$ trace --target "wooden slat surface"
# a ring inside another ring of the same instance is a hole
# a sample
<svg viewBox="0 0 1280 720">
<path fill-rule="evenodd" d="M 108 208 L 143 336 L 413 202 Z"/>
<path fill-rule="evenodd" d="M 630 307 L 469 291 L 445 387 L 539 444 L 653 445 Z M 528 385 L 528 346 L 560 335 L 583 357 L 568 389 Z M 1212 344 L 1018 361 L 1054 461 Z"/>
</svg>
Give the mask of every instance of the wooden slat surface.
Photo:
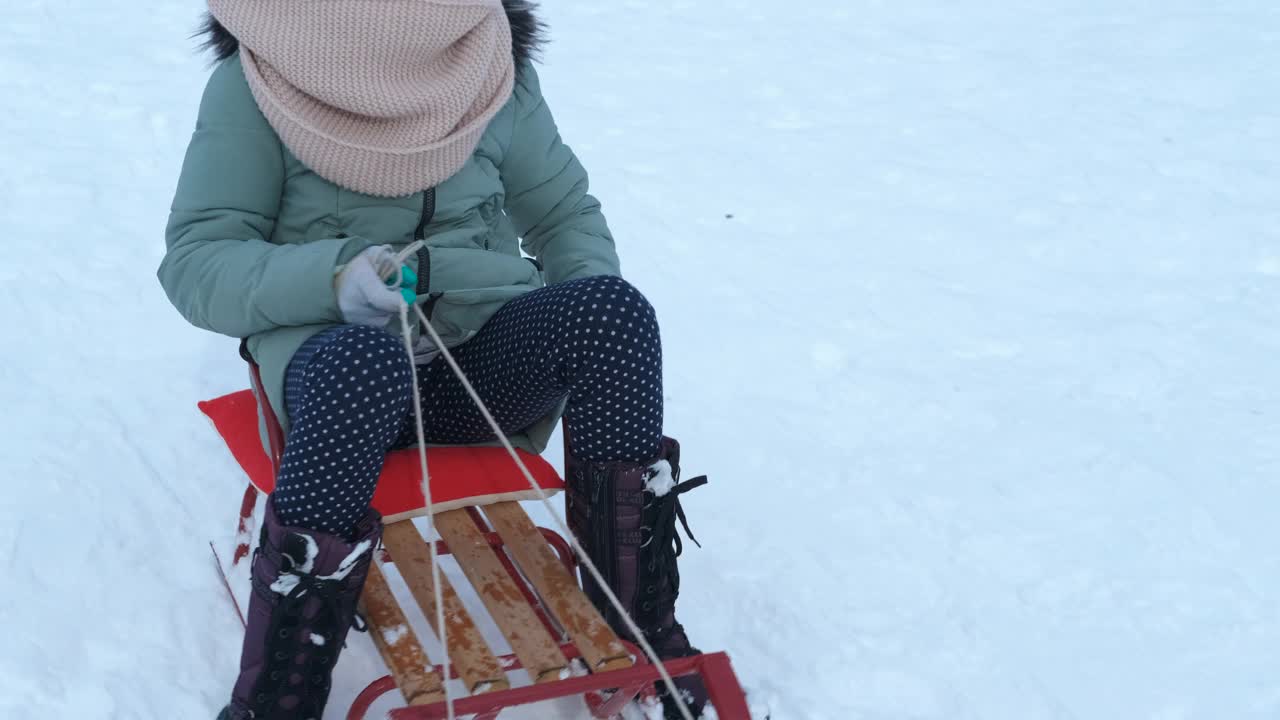
<svg viewBox="0 0 1280 720">
<path fill-rule="evenodd" d="M 369 633 L 409 706 L 423 705 L 445 700 L 440 676 L 432 668 L 421 645 L 396 601 L 377 562 L 371 564 L 361 600 L 363 611 L 369 625 Z"/>
<path fill-rule="evenodd" d="M 442 513 L 436 516 L 436 527 L 497 625 L 510 644 L 514 653 L 533 680 L 538 683 L 557 680 L 568 666 L 568 662 L 521 592 L 515 581 L 503 566 L 488 541 L 465 510 Z"/>
<path fill-rule="evenodd" d="M 447 578 L 442 575 L 441 580 L 449 657 L 471 694 L 508 689 L 509 683 L 498 661 L 473 622 Z M 435 630 L 436 620 L 436 596 L 432 583 L 430 551 L 426 542 L 411 521 L 402 521 L 385 526 L 383 542 L 413 595 L 423 611 L 430 626 Z"/>
<path fill-rule="evenodd" d="M 592 671 L 604 671 L 630 667 L 633 663 L 628 651 L 592 604 L 571 574 L 562 564 L 523 509 L 515 501 L 490 504 L 482 509 L 520 568 L 526 575 L 561 626 L 565 628 Z"/>
</svg>

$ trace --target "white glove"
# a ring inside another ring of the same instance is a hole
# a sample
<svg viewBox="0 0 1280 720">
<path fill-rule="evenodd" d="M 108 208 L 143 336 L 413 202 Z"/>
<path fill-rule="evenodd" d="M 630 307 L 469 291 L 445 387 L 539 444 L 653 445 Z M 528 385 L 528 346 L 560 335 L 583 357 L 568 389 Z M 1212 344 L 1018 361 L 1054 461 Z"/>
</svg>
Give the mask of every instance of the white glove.
<svg viewBox="0 0 1280 720">
<path fill-rule="evenodd" d="M 396 315 L 403 304 L 413 300 L 412 291 L 398 286 L 412 275 L 406 266 L 403 276 L 398 275 L 395 255 L 385 246 L 367 248 L 336 272 L 334 284 L 339 309 L 345 322 L 353 324 L 380 327 L 384 326 Z"/>
</svg>

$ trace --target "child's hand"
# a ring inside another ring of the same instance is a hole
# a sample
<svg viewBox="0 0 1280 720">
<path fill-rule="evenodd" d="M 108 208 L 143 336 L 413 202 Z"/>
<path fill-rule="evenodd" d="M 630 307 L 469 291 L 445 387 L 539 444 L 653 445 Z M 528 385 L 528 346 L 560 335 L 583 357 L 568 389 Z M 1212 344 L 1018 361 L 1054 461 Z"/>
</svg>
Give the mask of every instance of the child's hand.
<svg viewBox="0 0 1280 720">
<path fill-rule="evenodd" d="M 416 298 L 414 291 L 417 281 L 416 275 L 406 266 L 397 268 L 395 256 L 387 247 L 373 247 L 365 250 L 340 269 L 335 277 L 334 284 L 339 308 L 346 323 L 379 327 L 386 325 L 399 310 L 402 304 L 412 303 Z"/>
</svg>

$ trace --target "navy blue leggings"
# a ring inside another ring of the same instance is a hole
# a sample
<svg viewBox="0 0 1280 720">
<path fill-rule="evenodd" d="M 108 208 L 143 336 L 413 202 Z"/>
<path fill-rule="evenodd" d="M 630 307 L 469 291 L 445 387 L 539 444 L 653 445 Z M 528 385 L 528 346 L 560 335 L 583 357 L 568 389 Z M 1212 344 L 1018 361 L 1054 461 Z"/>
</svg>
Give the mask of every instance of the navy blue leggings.
<svg viewBox="0 0 1280 720">
<path fill-rule="evenodd" d="M 638 290 L 620 278 L 599 275 L 534 290 L 504 305 L 475 336 L 453 350 L 454 356 L 506 434 L 523 431 L 567 397 L 566 423 L 573 455 L 592 462 L 652 460 L 661 442 L 663 408 L 660 336 L 653 308 Z M 292 421 L 274 494 L 277 511 L 284 524 L 345 535 L 367 509 L 387 450 L 416 443 L 411 400 L 412 379 L 402 339 L 380 328 L 348 325 L 331 328 L 308 340 L 291 360 L 286 377 L 286 400 Z M 431 443 L 462 444 L 493 440 L 494 434 L 442 357 L 419 369 L 425 438 Z"/>
</svg>

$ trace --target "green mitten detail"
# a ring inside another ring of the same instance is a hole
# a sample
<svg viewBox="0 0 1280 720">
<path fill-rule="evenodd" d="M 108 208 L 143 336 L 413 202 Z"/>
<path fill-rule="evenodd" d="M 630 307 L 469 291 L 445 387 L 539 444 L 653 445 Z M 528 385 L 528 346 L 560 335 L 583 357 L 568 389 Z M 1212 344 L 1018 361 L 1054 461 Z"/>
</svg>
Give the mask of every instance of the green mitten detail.
<svg viewBox="0 0 1280 720">
<path fill-rule="evenodd" d="M 415 291 L 418 279 L 416 274 L 408 265 L 404 265 L 401 270 L 399 286 L 401 294 L 406 304 L 412 305 L 417 297 Z M 390 278 L 386 281 L 388 286 L 393 286 L 394 280 Z"/>
<path fill-rule="evenodd" d="M 415 272 L 406 264 L 402 269 L 401 281 L 400 286 L 403 288 L 413 289 L 417 287 L 418 278 Z"/>
</svg>

